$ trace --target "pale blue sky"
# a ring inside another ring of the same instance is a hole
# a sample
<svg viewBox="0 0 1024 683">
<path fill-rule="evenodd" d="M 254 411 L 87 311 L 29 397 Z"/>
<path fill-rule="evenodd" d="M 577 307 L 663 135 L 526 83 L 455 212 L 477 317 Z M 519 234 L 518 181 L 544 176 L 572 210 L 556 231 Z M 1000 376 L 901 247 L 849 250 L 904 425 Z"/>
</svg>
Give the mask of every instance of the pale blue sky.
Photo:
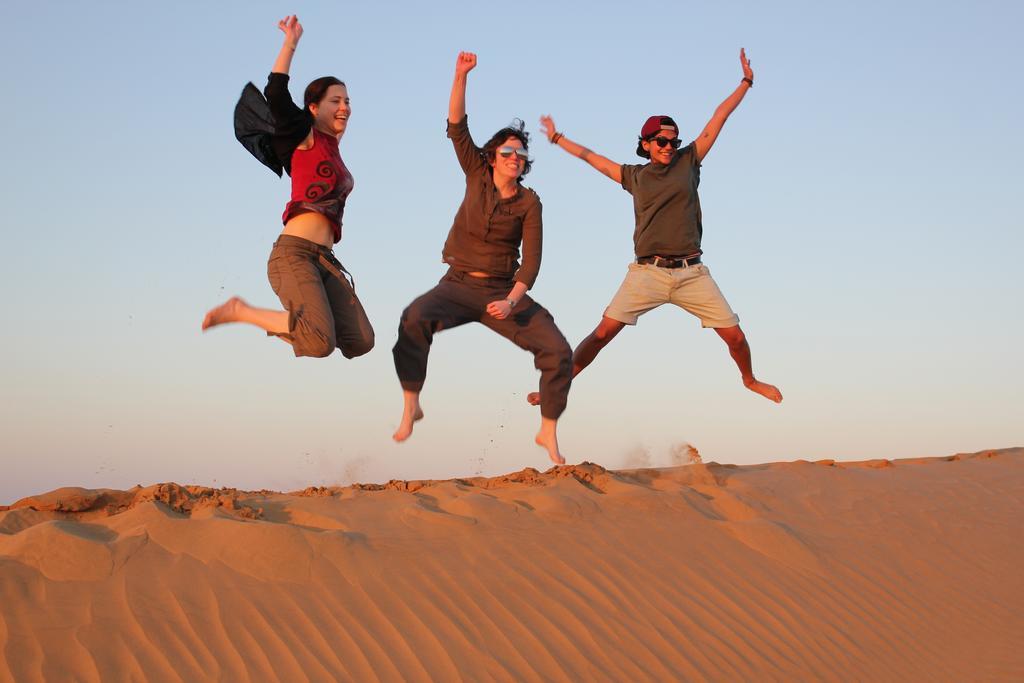
<svg viewBox="0 0 1024 683">
<path fill-rule="evenodd" d="M 620 162 L 632 162 L 638 127 L 650 113 L 669 113 L 692 138 L 741 77 L 737 51 L 746 47 L 758 82 L 726 127 L 701 170 L 705 260 L 742 321 L 760 378 L 778 384 L 787 398 L 779 407 L 744 390 L 723 344 L 685 312 L 662 307 L 625 331 L 576 382 L 559 432 L 566 457 L 620 467 L 646 451 L 652 464 L 668 464 L 673 444 L 691 441 L 707 459 L 741 464 L 786 459 L 901 457 L 1024 445 L 1021 277 L 1022 98 L 1017 44 L 1024 13 L 1020 2 L 871 2 L 832 8 L 822 3 L 657 3 L 657 11 L 640 15 L 641 3 L 113 3 L 42 2 L 9 7 L 2 53 L 7 164 L 0 171 L 6 263 L 0 275 L 9 302 L 0 357 L 1 503 L 63 485 L 122 487 L 164 481 L 281 489 L 369 480 L 494 474 L 549 463 L 531 441 L 540 416 L 523 399 L 537 381 L 530 356 L 478 325 L 438 336 L 423 397 L 427 418 L 404 446 L 389 440 L 402 406 L 390 354 L 402 308 L 441 277 L 440 250 L 463 192 L 461 174 L 443 130 L 454 59 L 460 48 L 480 54 L 467 95 L 471 129 L 480 140 L 518 115 L 537 133 L 537 117 L 548 112 L 569 136 Z M 264 271 L 289 186 L 258 164 L 232 137 L 231 109 L 246 80 L 262 86 L 281 41 L 275 22 L 294 11 L 307 28 L 293 66 L 294 94 L 317 75 L 335 74 L 348 82 L 354 113 L 341 150 L 356 179 L 337 255 L 352 272 L 377 333 L 377 348 L 364 359 L 295 359 L 287 347 L 246 326 L 199 333 L 203 312 L 233 292 L 258 305 L 277 305 Z M 545 206 L 545 259 L 533 295 L 550 310 L 573 346 L 595 326 L 632 257 L 630 195 L 577 160 L 536 138 L 529 180 Z"/>
</svg>

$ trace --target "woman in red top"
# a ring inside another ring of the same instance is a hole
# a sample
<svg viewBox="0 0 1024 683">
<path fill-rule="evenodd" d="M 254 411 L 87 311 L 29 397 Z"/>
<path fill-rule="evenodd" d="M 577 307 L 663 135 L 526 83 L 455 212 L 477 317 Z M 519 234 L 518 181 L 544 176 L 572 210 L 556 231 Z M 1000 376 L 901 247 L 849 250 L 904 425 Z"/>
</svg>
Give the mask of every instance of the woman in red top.
<svg viewBox="0 0 1024 683">
<path fill-rule="evenodd" d="M 235 112 L 236 136 L 258 159 L 280 175 L 282 168 L 292 177 L 292 194 L 283 216 L 284 227 L 268 261 L 268 277 L 285 310 L 265 309 L 252 306 L 235 296 L 207 313 L 202 325 L 203 330 L 229 322 L 246 322 L 290 342 L 296 356 L 326 357 L 338 347 L 348 359 L 370 352 L 374 343 L 374 332 L 341 263 L 335 258 L 331 247 L 340 240 L 344 204 L 354 182 L 340 155 L 338 144 L 345 132 L 351 111 L 346 85 L 335 77 L 322 77 L 310 83 L 305 92 L 303 110 L 293 103 L 287 89 L 290 62 L 303 31 L 295 15 L 278 22 L 286 37 L 265 88 L 266 99 L 249 83 Z"/>
</svg>

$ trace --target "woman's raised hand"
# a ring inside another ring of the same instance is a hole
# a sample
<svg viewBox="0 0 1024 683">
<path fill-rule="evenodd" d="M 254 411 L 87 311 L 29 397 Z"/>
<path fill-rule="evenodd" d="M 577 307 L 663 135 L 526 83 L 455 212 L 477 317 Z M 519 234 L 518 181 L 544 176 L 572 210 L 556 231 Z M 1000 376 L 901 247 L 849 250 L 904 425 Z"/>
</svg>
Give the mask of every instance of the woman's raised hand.
<svg viewBox="0 0 1024 683">
<path fill-rule="evenodd" d="M 477 57 L 475 53 L 469 52 L 459 52 L 456 61 L 455 74 L 449 104 L 449 123 L 455 124 L 463 120 L 466 116 L 465 107 L 465 94 L 468 80 L 467 75 L 477 64 Z"/>
<path fill-rule="evenodd" d="M 555 124 L 551 116 L 545 115 L 540 118 L 540 123 L 545 137 L 550 141 L 557 131 Z"/>
<path fill-rule="evenodd" d="M 298 20 L 296 15 L 290 15 L 278 22 L 278 28 L 285 34 L 287 42 L 294 48 L 298 43 L 304 30 Z"/>
<path fill-rule="evenodd" d="M 744 73 L 744 77 L 753 80 L 754 76 L 753 72 L 751 68 L 749 59 L 745 56 L 745 50 L 741 47 L 740 57 L 741 65 Z"/>
<path fill-rule="evenodd" d="M 464 75 L 477 66 L 477 57 L 475 53 L 469 52 L 460 52 L 457 58 L 456 65 L 456 75 Z"/>
</svg>

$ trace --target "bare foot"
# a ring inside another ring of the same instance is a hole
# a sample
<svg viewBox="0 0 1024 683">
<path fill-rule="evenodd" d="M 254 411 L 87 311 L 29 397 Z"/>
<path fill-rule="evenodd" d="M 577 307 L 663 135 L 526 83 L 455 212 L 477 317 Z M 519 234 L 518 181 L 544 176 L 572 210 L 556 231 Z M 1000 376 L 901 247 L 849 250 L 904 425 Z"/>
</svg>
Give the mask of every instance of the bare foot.
<svg viewBox="0 0 1024 683">
<path fill-rule="evenodd" d="M 212 327 L 225 323 L 238 321 L 238 313 L 241 308 L 247 305 L 240 297 L 234 296 L 229 299 L 219 306 L 214 308 L 207 312 L 202 324 L 202 330 L 206 330 Z"/>
<path fill-rule="evenodd" d="M 540 392 L 530 392 L 527 396 L 527 402 L 531 405 L 535 406 L 540 405 Z"/>
<path fill-rule="evenodd" d="M 410 416 L 404 415 L 398 428 L 393 434 L 393 439 L 397 442 L 403 442 L 409 438 L 413 431 L 414 423 L 424 418 L 423 410 L 418 410 Z"/>
<path fill-rule="evenodd" d="M 744 385 L 750 390 L 763 396 L 777 403 L 781 403 L 783 398 L 781 393 L 775 386 L 752 379 L 748 381 L 744 380 Z"/>
<path fill-rule="evenodd" d="M 422 419 L 424 415 L 419 402 L 419 394 L 415 392 L 403 390 L 403 398 L 404 406 L 403 415 L 399 426 L 393 434 L 394 441 L 399 442 L 403 442 L 411 436 L 413 429 L 414 423 Z"/>
<path fill-rule="evenodd" d="M 565 461 L 558 449 L 558 438 L 555 434 L 554 430 L 546 430 L 543 426 L 534 439 L 537 444 L 548 451 L 548 456 L 555 465 L 564 465 Z"/>
</svg>

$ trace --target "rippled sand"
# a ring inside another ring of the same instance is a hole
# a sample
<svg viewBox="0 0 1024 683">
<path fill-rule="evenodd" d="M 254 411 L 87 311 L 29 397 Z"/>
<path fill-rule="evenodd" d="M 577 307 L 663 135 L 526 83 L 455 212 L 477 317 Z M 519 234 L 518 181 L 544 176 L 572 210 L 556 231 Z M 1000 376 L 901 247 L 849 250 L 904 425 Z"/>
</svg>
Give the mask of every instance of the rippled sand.
<svg viewBox="0 0 1024 683">
<path fill-rule="evenodd" d="M 702 464 L 666 469 L 611 471 L 590 463 L 496 477 L 315 488 L 286 494 L 163 484 L 129 491 L 62 489 L 0 508 L 0 681 L 200 680 L 615 681 L 1011 681 L 1024 677 L 1024 448 L 938 458 L 859 462 L 778 463 L 743 467 Z"/>
</svg>

